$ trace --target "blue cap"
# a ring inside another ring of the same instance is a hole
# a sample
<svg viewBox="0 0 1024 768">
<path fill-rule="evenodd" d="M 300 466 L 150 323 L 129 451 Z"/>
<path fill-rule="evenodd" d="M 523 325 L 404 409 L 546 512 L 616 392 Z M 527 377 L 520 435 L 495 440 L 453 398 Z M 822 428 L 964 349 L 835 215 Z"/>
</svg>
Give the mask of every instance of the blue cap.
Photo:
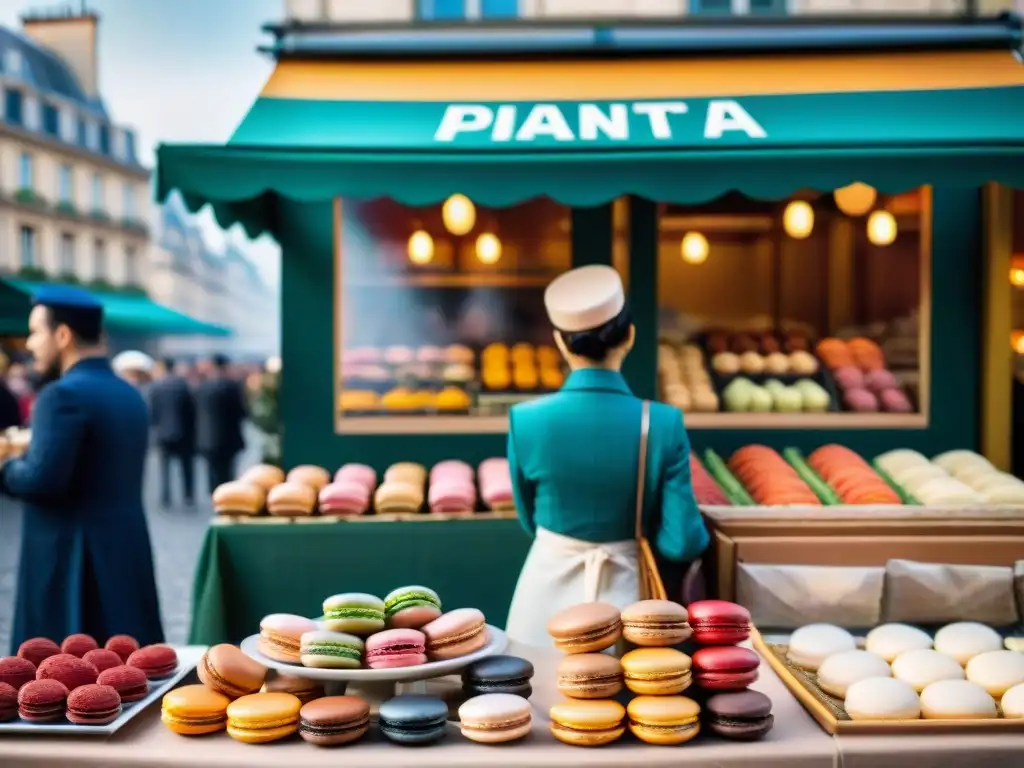
<svg viewBox="0 0 1024 768">
<path fill-rule="evenodd" d="M 103 305 L 92 293 L 80 287 L 67 285 L 45 285 L 37 287 L 32 298 L 34 304 L 39 304 L 54 308 L 62 308 L 91 310 L 98 310 L 102 311 Z"/>
</svg>

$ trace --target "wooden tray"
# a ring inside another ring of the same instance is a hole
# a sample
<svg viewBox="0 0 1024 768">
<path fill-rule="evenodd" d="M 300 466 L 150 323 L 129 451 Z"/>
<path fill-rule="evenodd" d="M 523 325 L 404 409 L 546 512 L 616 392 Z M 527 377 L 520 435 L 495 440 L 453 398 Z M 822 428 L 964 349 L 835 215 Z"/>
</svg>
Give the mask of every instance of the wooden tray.
<svg viewBox="0 0 1024 768">
<path fill-rule="evenodd" d="M 843 702 L 825 693 L 818 687 L 815 675 L 792 665 L 786 657 L 787 645 L 767 642 L 755 628 L 751 638 L 754 647 L 772 668 L 797 699 L 826 732 L 832 735 L 895 735 L 987 733 L 1024 733 L 1024 719 L 936 720 L 916 720 L 884 721 L 851 720 L 843 707 Z"/>
<path fill-rule="evenodd" d="M 967 520 L 984 519 L 1024 519 L 1024 505 L 958 506 L 933 507 L 909 505 L 878 505 L 769 506 L 728 506 L 700 505 L 701 511 L 712 520 L 721 521 L 812 520 L 833 522 L 843 520 L 938 520 L 961 519 Z"/>
</svg>

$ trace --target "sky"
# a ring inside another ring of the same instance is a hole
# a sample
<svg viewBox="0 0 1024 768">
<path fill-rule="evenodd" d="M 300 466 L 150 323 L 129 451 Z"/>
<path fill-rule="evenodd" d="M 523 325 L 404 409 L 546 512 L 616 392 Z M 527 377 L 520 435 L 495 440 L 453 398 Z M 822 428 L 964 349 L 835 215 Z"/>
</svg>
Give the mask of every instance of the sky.
<svg viewBox="0 0 1024 768">
<path fill-rule="evenodd" d="M 101 94 L 115 122 L 136 129 L 139 155 L 150 168 L 155 164 L 154 147 L 161 142 L 225 142 L 246 113 L 272 69 L 272 61 L 256 52 L 257 45 L 269 41 L 259 28 L 264 23 L 281 19 L 285 0 L 87 0 L 87 7 L 99 14 L 99 80 Z M 252 257 L 269 283 L 276 285 L 279 279 L 279 250 L 269 237 L 250 242 L 237 229 L 226 235 Z M 0 25 L 20 30 L 19 16 L 28 11 L 55 8 L 68 4 L 78 10 L 81 0 L 65 3 L 0 0 Z M 225 237 L 207 210 L 197 217 L 209 244 L 216 248 L 224 247 Z"/>
</svg>

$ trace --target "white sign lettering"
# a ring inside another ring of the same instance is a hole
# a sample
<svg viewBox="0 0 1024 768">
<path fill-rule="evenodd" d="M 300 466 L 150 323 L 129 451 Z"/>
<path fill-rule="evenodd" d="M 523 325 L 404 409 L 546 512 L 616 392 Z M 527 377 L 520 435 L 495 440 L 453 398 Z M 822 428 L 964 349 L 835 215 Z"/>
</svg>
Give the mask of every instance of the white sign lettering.
<svg viewBox="0 0 1024 768">
<path fill-rule="evenodd" d="M 609 140 L 619 142 L 630 141 L 631 131 L 639 131 L 658 141 L 669 141 L 684 137 L 681 131 L 686 124 L 679 124 L 679 118 L 690 113 L 689 105 L 682 101 L 643 101 L 628 103 L 612 103 L 605 105 L 582 103 L 575 105 L 575 129 L 560 105 L 544 103 L 523 107 L 512 104 L 502 104 L 495 107 L 482 104 L 448 105 L 434 135 L 434 141 L 449 143 L 464 135 L 489 133 L 489 140 L 498 143 L 517 142 L 529 143 L 543 137 L 561 142 Z M 752 139 L 765 139 L 768 132 L 737 100 L 709 100 L 704 113 L 703 139 L 718 140 L 730 134 L 739 134 Z M 646 119 L 631 125 L 630 115 Z"/>
</svg>

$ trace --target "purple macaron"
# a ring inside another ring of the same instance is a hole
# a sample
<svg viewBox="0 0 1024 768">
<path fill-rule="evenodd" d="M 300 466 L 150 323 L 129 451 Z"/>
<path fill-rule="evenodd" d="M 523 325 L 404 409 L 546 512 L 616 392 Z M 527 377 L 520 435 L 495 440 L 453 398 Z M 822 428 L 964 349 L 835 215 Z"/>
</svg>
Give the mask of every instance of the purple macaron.
<svg viewBox="0 0 1024 768">
<path fill-rule="evenodd" d="M 740 741 L 752 741 L 764 737 L 773 727 L 774 719 L 771 713 L 772 702 L 768 695 L 750 689 L 741 691 L 715 694 L 707 699 L 703 710 L 705 722 L 709 729 L 720 736 L 728 739 Z"/>
</svg>

